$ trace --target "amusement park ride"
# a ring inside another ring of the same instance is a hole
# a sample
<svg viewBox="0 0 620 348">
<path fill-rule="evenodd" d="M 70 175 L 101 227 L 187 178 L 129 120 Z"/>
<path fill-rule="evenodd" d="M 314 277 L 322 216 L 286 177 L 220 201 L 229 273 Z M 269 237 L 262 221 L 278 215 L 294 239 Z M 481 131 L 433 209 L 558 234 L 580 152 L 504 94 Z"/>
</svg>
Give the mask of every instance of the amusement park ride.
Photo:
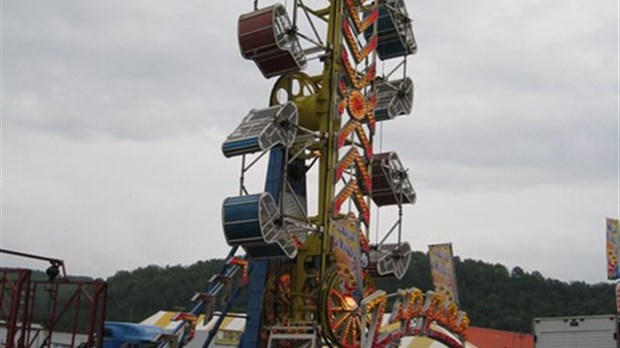
<svg viewBox="0 0 620 348">
<path fill-rule="evenodd" d="M 240 348 L 269 347 L 397 347 L 404 336 L 427 336 L 453 348 L 464 347 L 469 323 L 468 316 L 440 292 L 423 292 L 415 287 L 402 289 L 390 294 L 376 287 L 373 279 L 380 277 L 402 278 L 408 269 L 412 253 L 410 245 L 401 239 L 403 205 L 416 203 L 416 195 L 407 172 L 395 151 L 374 153 L 373 140 L 378 131 L 377 124 L 410 114 L 413 106 L 414 86 L 407 74 L 407 57 L 416 53 L 417 46 L 404 0 L 294 0 L 290 3 L 262 6 L 255 0 L 253 10 L 240 16 L 238 22 L 238 39 L 242 58 L 253 61 L 265 78 L 276 78 L 267 106 L 250 110 L 222 145 L 223 156 L 241 158 L 239 195 L 224 199 L 222 210 L 223 235 L 231 248 L 222 270 L 212 278 L 205 292 L 197 293 L 192 299 L 194 306 L 189 312 L 176 314 L 177 332 L 183 332 L 181 346 L 192 340 L 199 315 L 205 313 L 205 322 L 212 319 L 217 304 L 223 305 L 222 312 L 203 346 L 207 348 L 242 286 L 248 287 L 247 319 Z M 371 209 L 374 204 L 377 211 L 390 209 L 397 218 L 389 230 L 371 240 Z M 260 160 L 267 160 L 267 173 L 264 188 L 251 192 L 244 179 Z"/>
<path fill-rule="evenodd" d="M 470 319 L 441 293 L 409 288 L 388 294 L 374 285 L 374 277 L 403 277 L 410 263 L 411 246 L 401 239 L 403 205 L 416 203 L 416 193 L 396 152 L 374 153 L 373 142 L 378 123 L 409 114 L 413 105 L 413 82 L 407 75 L 407 57 L 415 53 L 417 47 L 404 0 L 367 1 L 363 0 L 293 1 L 291 17 L 283 3 L 260 7 L 256 0 L 253 11 L 239 16 L 238 37 L 241 56 L 254 62 L 265 78 L 277 77 L 269 99 L 269 106 L 250 110 L 221 146 L 225 157 L 241 157 L 239 195 L 224 199 L 222 210 L 223 235 L 232 249 L 222 272 L 213 277 L 207 292 L 195 294 L 196 307 L 190 312 L 176 317 L 181 322 L 195 322 L 198 314 L 206 312 L 206 320 L 212 317 L 216 301 L 230 304 L 237 291 L 232 279 L 238 278 L 249 287 L 246 326 L 240 347 L 397 347 L 401 337 L 411 335 L 430 337 L 452 347 L 463 347 Z M 396 207 L 398 219 L 379 240 L 370 239 L 371 204 L 382 209 Z M 249 193 L 245 180 L 247 172 L 268 153 L 267 175 L 264 190 Z M 388 74 L 378 73 L 378 64 L 392 67 Z M 310 213 L 309 201 L 317 204 L 316 213 Z M 245 251 L 245 256 L 234 256 L 239 248 Z M 385 312 L 391 312 L 387 324 L 383 319 Z M 316 74 L 304 73 L 312 68 L 315 64 Z M 387 243 L 389 236 L 397 241 Z M 311 178 L 319 182 L 309 185 Z"/>
</svg>

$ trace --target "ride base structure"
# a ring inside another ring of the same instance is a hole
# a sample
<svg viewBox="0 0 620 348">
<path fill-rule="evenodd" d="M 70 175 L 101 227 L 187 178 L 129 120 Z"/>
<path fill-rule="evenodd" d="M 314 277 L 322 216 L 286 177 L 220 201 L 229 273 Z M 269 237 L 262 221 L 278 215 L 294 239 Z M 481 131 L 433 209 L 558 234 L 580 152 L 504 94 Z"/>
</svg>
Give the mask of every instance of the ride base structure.
<svg viewBox="0 0 620 348">
<path fill-rule="evenodd" d="M 467 315 L 441 293 L 429 291 L 425 293 L 414 287 L 402 289 L 390 294 L 376 287 L 373 279 L 380 277 L 402 278 L 408 269 L 412 252 L 409 244 L 401 239 L 403 205 L 416 203 L 416 195 L 407 172 L 395 151 L 374 153 L 373 140 L 378 131 L 377 124 L 410 114 L 413 106 L 414 85 L 407 73 L 407 58 L 417 52 L 417 46 L 404 0 L 336 0 L 312 1 L 294 0 L 288 7 L 278 3 L 261 8 L 256 0 L 253 10 L 240 16 L 238 22 L 238 40 L 242 57 L 254 62 L 265 78 L 276 78 L 267 106 L 250 110 L 221 146 L 224 156 L 241 158 L 239 195 L 225 198 L 222 208 L 222 222 L 225 239 L 232 249 L 221 272 L 213 277 L 207 290 L 194 296 L 195 306 L 189 313 L 180 313 L 177 317 L 180 326 L 190 324 L 187 339 L 191 339 L 192 328 L 199 314 L 206 313 L 205 320 L 212 319 L 216 302 L 224 303 L 225 314 L 241 286 L 248 286 L 247 320 L 240 347 L 397 347 L 402 336 L 427 336 L 453 347 L 464 347 L 469 321 Z M 373 204 L 377 211 L 392 209 L 397 218 L 389 230 L 371 240 L 371 212 Z M 257 192 L 250 192 L 244 180 L 256 163 L 267 159 L 266 186 Z M 219 327 L 217 323 L 204 347 Z M 246 255 L 235 256 L 242 249 Z"/>
</svg>

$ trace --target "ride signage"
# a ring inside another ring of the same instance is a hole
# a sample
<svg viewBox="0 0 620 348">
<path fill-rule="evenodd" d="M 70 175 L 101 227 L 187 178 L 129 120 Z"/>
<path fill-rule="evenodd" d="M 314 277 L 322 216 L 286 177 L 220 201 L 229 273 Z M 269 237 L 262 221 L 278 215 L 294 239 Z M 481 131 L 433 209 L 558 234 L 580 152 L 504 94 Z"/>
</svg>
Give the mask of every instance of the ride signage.
<svg viewBox="0 0 620 348">
<path fill-rule="evenodd" d="M 618 265 L 619 254 L 620 250 L 620 236 L 618 232 L 618 219 L 606 218 L 606 236 L 607 272 L 608 279 L 611 280 L 620 279 L 620 273 Z"/>
</svg>

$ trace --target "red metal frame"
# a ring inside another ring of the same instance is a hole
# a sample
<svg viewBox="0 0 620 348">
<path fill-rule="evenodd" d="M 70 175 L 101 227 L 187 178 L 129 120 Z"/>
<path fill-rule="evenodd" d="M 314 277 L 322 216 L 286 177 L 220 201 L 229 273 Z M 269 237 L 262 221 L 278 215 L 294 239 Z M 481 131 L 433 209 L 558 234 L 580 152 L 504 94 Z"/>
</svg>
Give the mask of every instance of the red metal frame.
<svg viewBox="0 0 620 348">
<path fill-rule="evenodd" d="M 54 266 L 62 268 L 62 276 L 56 279 L 40 280 L 32 280 L 32 270 L 16 268 L 0 268 L 0 327 L 5 327 L 7 331 L 5 342 L 0 342 L 3 347 L 10 348 L 34 347 L 35 343 L 39 347 L 51 347 L 53 343 L 53 334 L 61 329 L 71 335 L 70 348 L 84 343 L 88 347 L 101 347 L 106 313 L 107 283 L 101 280 L 88 281 L 67 279 L 63 260 L 0 249 L 0 253 L 6 253 L 14 255 L 48 261 Z M 33 328 L 33 318 L 36 310 L 41 310 L 35 307 L 37 301 L 47 301 L 48 306 L 44 321 L 40 323 L 44 328 Z M 86 341 L 77 341 L 77 334 L 86 335 Z M 42 344 L 37 344 L 37 339 L 42 340 Z"/>
<path fill-rule="evenodd" d="M 6 326 L 7 330 L 6 341 L 6 347 L 11 348 L 16 341 L 18 347 L 24 347 L 25 333 L 29 329 L 31 316 L 29 312 L 30 308 L 29 303 L 30 297 L 28 293 L 30 290 L 30 281 L 31 271 L 26 269 L 14 269 L 0 268 L 0 326 Z"/>
<path fill-rule="evenodd" d="M 40 347 L 51 347 L 53 342 L 53 334 L 61 328 L 71 335 L 70 347 L 75 347 L 82 343 L 86 343 L 87 347 L 101 346 L 101 340 L 105 318 L 106 308 L 107 286 L 106 282 L 100 280 L 90 281 L 78 281 L 66 279 L 61 279 L 53 281 L 31 281 L 31 270 L 0 268 L 0 326 L 5 326 L 7 330 L 6 342 L 2 342 L 6 348 L 20 347 L 33 347 L 38 339 L 42 340 Z M 32 323 L 36 300 L 42 297 L 48 297 L 49 305 L 47 316 L 43 324 L 44 330 L 32 329 Z M 77 334 L 84 334 L 87 342 L 77 342 Z"/>
<path fill-rule="evenodd" d="M 50 346 L 52 342 L 52 334 L 64 318 L 72 314 L 70 319 L 71 348 L 82 342 L 76 342 L 76 335 L 84 332 L 87 336 L 86 347 L 92 347 L 99 343 L 95 341 L 97 337 L 103 337 L 103 324 L 105 320 L 105 316 L 107 285 L 104 281 L 77 281 L 63 280 L 54 282 L 38 281 L 33 282 L 33 295 L 39 294 L 42 292 L 48 292 L 51 299 L 50 312 L 47 318 L 46 327 L 47 328 L 46 335 L 43 339 L 43 346 Z M 80 321 L 80 314 L 83 310 L 86 312 L 88 317 L 87 322 Z M 35 335 L 28 343 L 32 345 L 36 337 Z M 34 303 L 34 295 L 32 302 Z"/>
</svg>

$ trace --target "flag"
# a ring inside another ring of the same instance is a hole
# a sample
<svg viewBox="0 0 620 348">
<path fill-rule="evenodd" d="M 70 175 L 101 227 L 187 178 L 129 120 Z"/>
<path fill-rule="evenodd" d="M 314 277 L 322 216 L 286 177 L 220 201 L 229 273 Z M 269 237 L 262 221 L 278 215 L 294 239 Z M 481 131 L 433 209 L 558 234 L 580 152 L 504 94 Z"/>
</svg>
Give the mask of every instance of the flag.
<svg viewBox="0 0 620 348">
<path fill-rule="evenodd" d="M 606 223 L 607 249 L 607 275 L 609 280 L 619 279 L 620 275 L 618 264 L 619 253 L 620 237 L 618 231 L 618 219 L 606 218 Z"/>
<path fill-rule="evenodd" d="M 429 245 L 429 258 L 433 284 L 436 291 L 444 294 L 448 300 L 455 302 L 458 306 L 459 303 L 456 277 L 451 243 L 441 244 Z"/>
</svg>

